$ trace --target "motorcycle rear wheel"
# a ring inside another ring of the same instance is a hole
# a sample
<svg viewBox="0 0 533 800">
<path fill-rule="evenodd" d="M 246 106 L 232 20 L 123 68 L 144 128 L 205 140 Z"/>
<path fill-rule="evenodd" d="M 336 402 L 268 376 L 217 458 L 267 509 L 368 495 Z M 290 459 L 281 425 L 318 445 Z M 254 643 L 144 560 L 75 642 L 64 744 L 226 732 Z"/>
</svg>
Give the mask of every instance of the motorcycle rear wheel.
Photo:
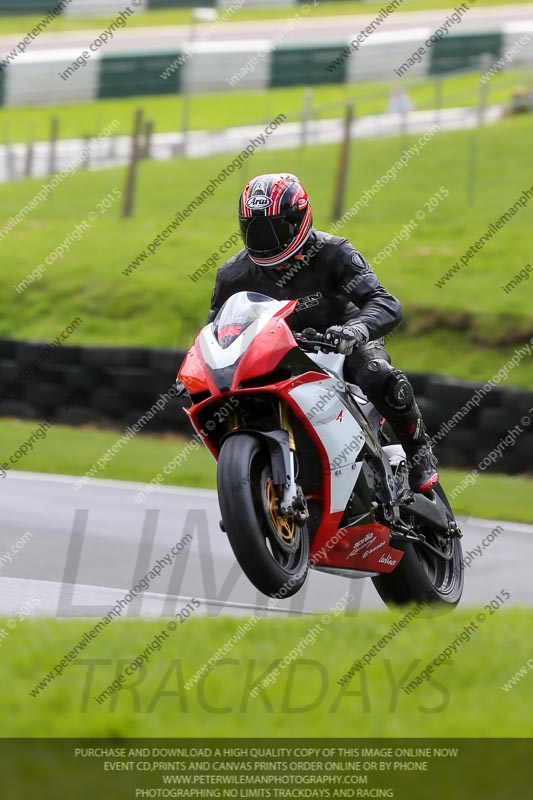
<svg viewBox="0 0 533 800">
<path fill-rule="evenodd" d="M 292 518 L 282 517 L 277 508 L 277 490 L 272 481 L 272 473 L 268 452 L 259 439 L 250 434 L 241 433 L 232 435 L 224 442 L 219 455 L 217 474 L 218 495 L 223 525 L 236 558 L 247 577 L 256 588 L 267 596 L 282 598 L 295 594 L 303 585 L 307 577 L 309 554 L 309 538 L 307 525 L 299 527 Z"/>
<path fill-rule="evenodd" d="M 426 613 L 435 616 L 453 610 L 458 604 L 462 596 L 464 581 L 464 568 L 461 541 L 458 537 L 447 538 L 427 528 L 422 531 L 431 545 L 443 551 L 441 556 L 423 545 L 395 538 L 392 546 L 403 551 L 404 555 L 397 567 L 390 573 L 371 578 L 375 587 L 383 601 L 390 607 L 404 606 L 410 604 L 422 604 L 426 606 Z M 443 489 L 438 483 L 434 489 L 446 507 L 449 519 L 453 520 L 454 516 Z"/>
</svg>

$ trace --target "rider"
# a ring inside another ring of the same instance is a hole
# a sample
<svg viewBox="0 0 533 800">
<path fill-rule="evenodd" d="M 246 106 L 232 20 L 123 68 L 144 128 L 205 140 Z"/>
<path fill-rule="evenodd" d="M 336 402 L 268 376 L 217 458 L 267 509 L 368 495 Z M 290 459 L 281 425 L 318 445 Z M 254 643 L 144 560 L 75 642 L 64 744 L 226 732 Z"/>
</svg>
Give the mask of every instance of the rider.
<svg viewBox="0 0 533 800">
<path fill-rule="evenodd" d="M 398 326 L 402 315 L 400 302 L 384 288 L 363 256 L 344 238 L 319 231 L 312 227 L 312 213 L 307 193 L 296 176 L 286 173 L 260 175 L 249 181 L 240 198 L 238 214 L 244 247 L 217 270 L 208 322 L 212 320 L 225 301 L 236 292 L 245 291 L 259 292 L 278 300 L 297 299 L 295 329 L 310 326 L 325 334 L 327 340 L 335 345 L 339 353 L 346 355 L 344 371 L 348 381 L 358 384 L 383 417 L 388 420 L 406 452 L 410 487 L 413 491 L 428 492 L 438 480 L 437 464 L 411 385 L 405 374 L 391 365 L 391 359 L 384 346 L 384 336 Z"/>
</svg>

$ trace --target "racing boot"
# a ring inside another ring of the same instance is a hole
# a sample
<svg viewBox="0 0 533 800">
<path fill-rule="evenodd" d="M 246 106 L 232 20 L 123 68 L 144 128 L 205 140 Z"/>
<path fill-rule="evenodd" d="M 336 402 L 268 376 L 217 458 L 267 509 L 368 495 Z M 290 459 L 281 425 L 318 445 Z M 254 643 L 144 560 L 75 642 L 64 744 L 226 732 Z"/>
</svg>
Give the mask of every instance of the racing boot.
<svg viewBox="0 0 533 800">
<path fill-rule="evenodd" d="M 433 452 L 430 439 L 426 432 L 423 421 L 420 416 L 416 422 L 391 421 L 391 425 L 406 453 L 409 473 L 409 485 L 412 492 L 428 493 L 438 481 L 439 477 L 437 470 L 437 460 Z"/>
</svg>

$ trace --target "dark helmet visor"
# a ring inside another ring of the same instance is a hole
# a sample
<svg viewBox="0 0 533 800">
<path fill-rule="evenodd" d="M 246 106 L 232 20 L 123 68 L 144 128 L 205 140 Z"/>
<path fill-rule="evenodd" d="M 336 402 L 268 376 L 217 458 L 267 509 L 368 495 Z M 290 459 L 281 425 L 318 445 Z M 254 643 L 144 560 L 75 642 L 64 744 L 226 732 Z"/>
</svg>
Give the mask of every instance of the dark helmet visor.
<svg viewBox="0 0 533 800">
<path fill-rule="evenodd" d="M 269 258 L 282 253 L 291 243 L 298 231 L 298 226 L 281 217 L 255 216 L 253 217 L 240 217 L 240 229 L 245 247 L 255 256 L 263 258 Z"/>
</svg>

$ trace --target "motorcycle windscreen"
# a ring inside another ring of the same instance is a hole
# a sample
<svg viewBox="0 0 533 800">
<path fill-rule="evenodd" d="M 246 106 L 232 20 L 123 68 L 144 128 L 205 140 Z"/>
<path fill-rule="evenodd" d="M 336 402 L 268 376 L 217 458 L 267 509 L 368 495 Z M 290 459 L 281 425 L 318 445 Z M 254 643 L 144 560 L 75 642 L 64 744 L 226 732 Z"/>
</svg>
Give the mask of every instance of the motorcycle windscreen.
<svg viewBox="0 0 533 800">
<path fill-rule="evenodd" d="M 260 317 L 265 315 L 272 316 L 278 309 L 281 303 L 265 295 L 252 292 L 239 292 L 228 299 L 217 314 L 213 322 L 212 330 L 220 346 L 224 349 L 228 347 L 252 324 Z"/>
</svg>

